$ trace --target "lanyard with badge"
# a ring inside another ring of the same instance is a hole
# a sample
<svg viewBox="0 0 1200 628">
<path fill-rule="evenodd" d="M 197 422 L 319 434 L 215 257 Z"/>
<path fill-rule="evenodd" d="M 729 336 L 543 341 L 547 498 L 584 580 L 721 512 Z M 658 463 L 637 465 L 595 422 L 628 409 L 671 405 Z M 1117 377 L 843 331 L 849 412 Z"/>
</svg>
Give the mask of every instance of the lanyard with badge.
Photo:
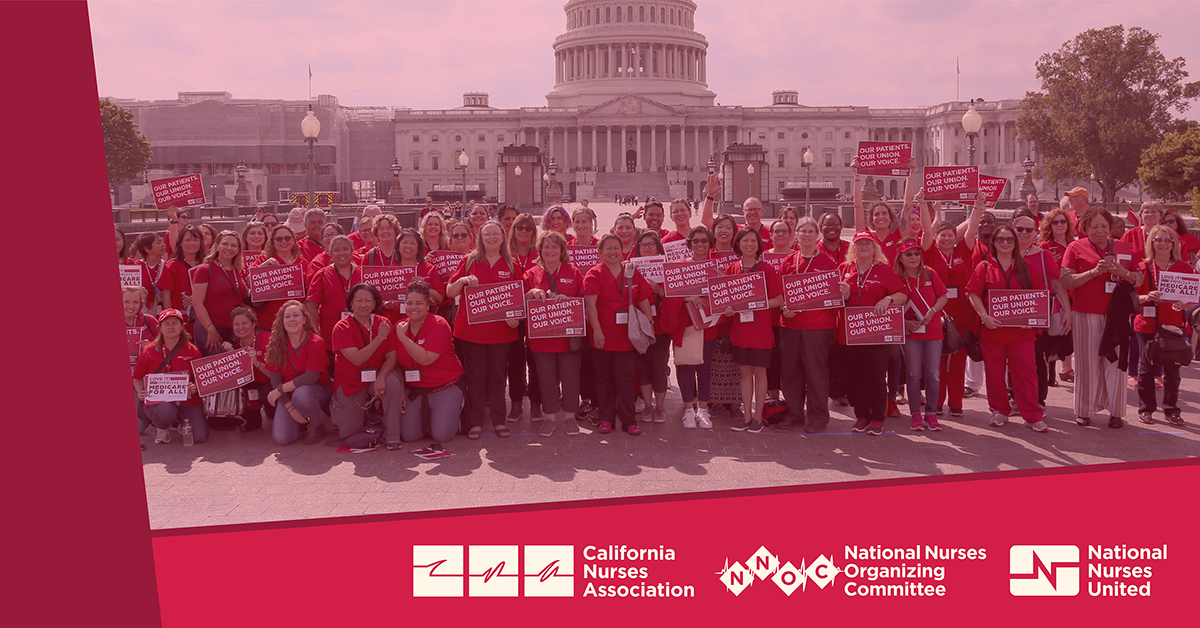
<svg viewBox="0 0 1200 628">
<path fill-rule="evenodd" d="M 621 287 L 621 282 L 617 281 L 617 276 L 612 276 L 613 280 L 617 290 L 618 297 L 620 301 L 615 312 L 615 321 L 617 325 L 628 325 L 629 319 L 629 314 L 628 310 L 629 304 L 625 299 L 626 293 Z M 632 280 L 631 283 L 629 298 L 632 299 Z M 619 275 L 623 275 L 624 265 Z M 606 265 L 605 270 L 608 270 Z M 612 273 L 606 273 L 611 275 Z"/>
<path fill-rule="evenodd" d="M 1107 241 L 1107 248 L 1102 251 L 1099 247 L 1094 244 L 1090 239 L 1088 241 L 1101 260 L 1113 255 L 1113 242 L 1110 237 Z M 1105 293 L 1112 294 L 1115 289 L 1117 284 L 1112 274 L 1110 272 L 1110 277 L 1105 283 Z"/>
<path fill-rule="evenodd" d="M 285 355 L 289 367 L 298 374 L 297 377 L 305 373 L 303 369 L 297 367 L 292 357 L 293 353 L 299 360 L 300 353 L 307 344 L 311 337 L 311 334 L 306 334 L 305 338 L 298 347 L 293 348 L 289 341 L 287 344 Z"/>
<path fill-rule="evenodd" d="M 1147 262 L 1150 272 L 1151 285 L 1149 287 L 1151 291 L 1155 291 L 1158 287 L 1160 270 L 1156 261 L 1151 260 Z M 1142 316 L 1145 318 L 1157 318 L 1157 305 L 1148 303 L 1142 306 Z"/>
<path fill-rule="evenodd" d="M 370 344 L 373 340 L 373 333 L 369 330 L 363 327 L 361 323 L 356 318 L 352 318 L 359 331 L 363 345 L 359 348 L 364 348 Z M 365 383 L 371 383 L 376 381 L 378 370 L 377 368 L 362 368 L 360 371 L 360 382 Z M 372 314 L 371 323 L 374 328 L 375 315 Z"/>
<path fill-rule="evenodd" d="M 856 280 L 858 291 L 857 293 L 853 295 L 856 299 L 855 306 L 861 306 L 866 284 L 875 266 L 879 262 L 872 262 L 866 273 L 858 273 L 856 264 L 852 266 L 856 273 Z"/>
<path fill-rule="evenodd" d="M 406 383 L 421 383 L 421 371 L 419 365 L 413 357 L 415 368 L 404 368 L 405 380 Z M 417 345 L 422 347 L 423 341 L 419 338 L 429 322 L 428 316 L 422 323 L 415 336 L 412 333 L 411 323 L 405 333 L 407 337 Z"/>
<path fill-rule="evenodd" d="M 348 292 L 350 286 L 348 280 L 343 278 L 339 269 L 335 265 L 330 265 L 329 267 L 337 278 L 342 288 L 343 298 Z M 352 315 L 352 312 L 344 309 L 339 311 L 339 320 L 346 318 Z M 350 269 L 350 280 L 352 281 L 356 267 L 352 262 Z"/>
<path fill-rule="evenodd" d="M 749 323 L 755 321 L 755 314 L 753 310 L 748 310 L 737 313 L 739 314 L 739 322 L 744 323 Z M 748 272 L 743 265 L 739 274 L 756 273 L 762 262 L 758 260 Z"/>
<path fill-rule="evenodd" d="M 947 268 L 947 299 L 955 299 L 959 298 L 959 287 L 954 282 L 954 264 L 956 251 L 958 244 L 956 243 L 949 256 L 942 254 L 940 250 L 937 250 L 939 256 L 941 256 Z"/>
<path fill-rule="evenodd" d="M 905 276 L 905 283 L 910 292 L 918 297 L 926 309 L 923 315 L 917 308 L 914 301 L 909 300 L 907 308 L 912 310 L 918 317 L 918 321 L 931 311 L 931 307 L 921 292 L 923 277 L 917 277 L 917 284 L 915 288 L 909 283 L 909 278 Z M 926 333 L 927 325 L 922 325 L 911 333 L 918 334 Z"/>
</svg>

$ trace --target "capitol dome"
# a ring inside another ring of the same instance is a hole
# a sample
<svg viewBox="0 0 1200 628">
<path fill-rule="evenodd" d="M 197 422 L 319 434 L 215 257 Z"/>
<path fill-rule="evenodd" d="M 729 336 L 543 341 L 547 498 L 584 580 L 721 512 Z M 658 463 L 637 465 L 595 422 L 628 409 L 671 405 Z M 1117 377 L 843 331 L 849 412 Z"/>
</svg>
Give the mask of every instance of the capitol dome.
<svg viewBox="0 0 1200 628">
<path fill-rule="evenodd" d="M 571 107 L 599 105 L 621 95 L 635 93 L 668 106 L 713 106 L 715 94 L 708 90 L 706 80 L 707 39 L 694 30 L 694 16 L 697 6 L 692 0 L 656 0 L 649 2 L 621 2 L 614 0 L 570 0 L 564 7 L 567 19 L 566 32 L 556 38 L 553 45 L 555 57 L 555 88 L 546 96 L 550 107 Z"/>
</svg>

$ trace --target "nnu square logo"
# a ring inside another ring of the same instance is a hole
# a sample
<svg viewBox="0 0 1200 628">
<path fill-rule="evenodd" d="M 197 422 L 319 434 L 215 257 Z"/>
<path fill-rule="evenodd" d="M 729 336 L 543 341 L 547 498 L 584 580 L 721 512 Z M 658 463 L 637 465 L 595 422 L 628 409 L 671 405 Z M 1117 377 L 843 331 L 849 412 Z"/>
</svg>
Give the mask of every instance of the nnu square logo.
<svg viewBox="0 0 1200 628">
<path fill-rule="evenodd" d="M 1074 596 L 1079 593 L 1081 564 L 1079 547 L 1070 545 L 1019 545 L 1010 547 L 1010 593 L 1015 596 Z"/>
<path fill-rule="evenodd" d="M 524 593 L 525 597 L 574 597 L 574 546 L 564 545 L 562 546 L 525 546 L 523 567 Z"/>
</svg>

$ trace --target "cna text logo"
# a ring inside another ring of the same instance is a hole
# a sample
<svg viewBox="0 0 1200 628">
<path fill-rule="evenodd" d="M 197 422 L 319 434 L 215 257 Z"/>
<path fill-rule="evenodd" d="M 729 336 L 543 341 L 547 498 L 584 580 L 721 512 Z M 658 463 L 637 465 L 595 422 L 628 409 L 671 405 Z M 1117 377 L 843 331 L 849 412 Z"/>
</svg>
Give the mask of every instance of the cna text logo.
<svg viewBox="0 0 1200 628">
<path fill-rule="evenodd" d="M 769 580 L 789 597 L 799 588 L 805 591 L 807 583 L 811 581 L 816 586 L 823 589 L 830 585 L 841 571 L 833 563 L 831 559 L 822 554 L 810 564 L 802 559 L 798 568 L 790 560 L 781 565 L 779 557 L 771 553 L 766 547 L 762 546 L 746 560 L 746 565 L 736 560 L 731 566 L 727 557 L 724 566 L 718 574 L 720 580 L 731 593 L 738 596 L 756 580 L 763 581 Z"/>
<path fill-rule="evenodd" d="M 526 545 L 522 554 L 520 545 L 413 545 L 413 597 L 464 597 L 464 591 L 467 597 L 521 597 L 535 597 L 574 597 L 574 547 L 569 545 Z"/>
</svg>

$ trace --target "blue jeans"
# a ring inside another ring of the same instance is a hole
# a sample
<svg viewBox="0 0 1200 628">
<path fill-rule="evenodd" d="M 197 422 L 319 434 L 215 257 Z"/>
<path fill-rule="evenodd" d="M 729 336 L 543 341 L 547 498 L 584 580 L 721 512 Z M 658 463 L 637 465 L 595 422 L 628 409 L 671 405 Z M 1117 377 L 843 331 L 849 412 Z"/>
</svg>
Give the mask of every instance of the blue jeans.
<svg viewBox="0 0 1200 628">
<path fill-rule="evenodd" d="M 150 421 L 146 414 L 146 409 L 144 404 L 141 400 L 137 398 L 137 393 L 134 389 L 134 396 L 139 436 L 144 433 L 150 424 Z"/>
<path fill-rule="evenodd" d="M 208 439 L 209 431 L 207 420 L 203 407 L 198 405 L 191 405 L 175 402 L 164 402 L 145 407 L 145 413 L 157 429 L 169 429 L 172 423 L 178 420 L 188 420 L 192 428 L 194 443 L 199 444 L 204 442 Z"/>
<path fill-rule="evenodd" d="M 322 385 L 314 384 L 302 386 L 290 393 L 292 405 L 314 425 L 322 423 L 326 416 L 324 409 L 328 407 L 330 399 L 330 390 Z M 299 423 L 286 410 L 284 402 L 276 403 L 272 428 L 272 436 L 279 445 L 287 445 L 299 439 L 301 435 L 306 434 L 308 425 Z"/>
<path fill-rule="evenodd" d="M 711 366 L 716 342 L 716 338 L 703 340 L 703 363 L 698 365 L 676 365 L 676 370 L 679 386 L 684 404 L 690 404 L 695 401 L 701 401 L 707 404 L 709 400 L 711 387 Z"/>
<path fill-rule="evenodd" d="M 460 418 L 464 397 L 462 388 L 457 385 L 453 385 L 440 391 L 426 395 L 420 395 L 407 402 L 400 417 L 400 436 L 403 441 L 412 442 L 421 439 L 426 433 L 422 418 L 424 403 L 430 403 L 430 416 L 429 435 L 438 443 L 448 442 L 459 432 Z"/>
<path fill-rule="evenodd" d="M 940 388 L 940 366 L 942 346 L 942 340 L 925 340 L 907 339 L 904 348 L 904 356 L 907 367 L 907 392 L 911 413 L 915 415 L 923 412 L 920 407 L 921 381 L 923 376 L 925 383 L 925 404 L 923 413 L 934 413 Z"/>
</svg>

